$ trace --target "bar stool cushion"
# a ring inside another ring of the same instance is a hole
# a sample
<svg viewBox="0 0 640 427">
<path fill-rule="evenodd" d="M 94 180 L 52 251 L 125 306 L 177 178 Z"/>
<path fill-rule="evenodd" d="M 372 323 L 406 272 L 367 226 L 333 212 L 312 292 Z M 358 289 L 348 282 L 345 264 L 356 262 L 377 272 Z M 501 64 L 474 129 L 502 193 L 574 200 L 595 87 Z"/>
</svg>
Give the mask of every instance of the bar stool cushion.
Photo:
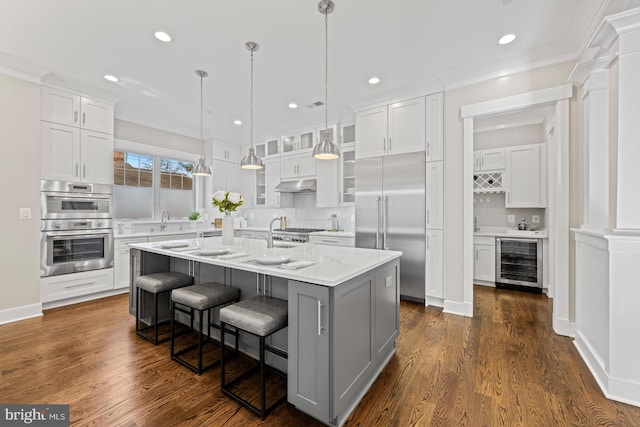
<svg viewBox="0 0 640 427">
<path fill-rule="evenodd" d="M 288 302 L 280 299 L 262 296 L 247 299 L 223 308 L 220 311 L 220 321 L 259 336 L 267 336 L 287 325 L 288 317 Z"/>
<path fill-rule="evenodd" d="M 172 301 L 199 310 L 203 310 L 235 300 L 239 299 L 240 295 L 240 288 L 229 287 L 218 283 L 210 282 L 201 284 L 174 289 L 171 296 Z"/>
<path fill-rule="evenodd" d="M 134 280 L 137 287 L 146 291 L 154 294 L 193 284 L 193 277 L 186 274 L 175 272 L 162 272 L 139 276 Z"/>
</svg>

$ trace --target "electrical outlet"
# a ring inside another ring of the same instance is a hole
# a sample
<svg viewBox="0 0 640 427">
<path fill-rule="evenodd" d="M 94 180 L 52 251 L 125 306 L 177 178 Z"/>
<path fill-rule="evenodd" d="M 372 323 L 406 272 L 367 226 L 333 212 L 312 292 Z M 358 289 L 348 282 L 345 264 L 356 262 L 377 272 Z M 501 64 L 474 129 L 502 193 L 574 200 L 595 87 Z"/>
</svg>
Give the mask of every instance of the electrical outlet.
<svg viewBox="0 0 640 427">
<path fill-rule="evenodd" d="M 507 222 L 510 223 L 515 223 L 515 219 L 514 215 L 508 215 L 507 218 Z"/>
<path fill-rule="evenodd" d="M 31 219 L 31 208 L 20 208 L 19 211 L 19 218 L 22 219 Z"/>
<path fill-rule="evenodd" d="M 538 223 L 540 222 L 540 218 L 539 215 L 532 215 L 532 223 Z"/>
</svg>

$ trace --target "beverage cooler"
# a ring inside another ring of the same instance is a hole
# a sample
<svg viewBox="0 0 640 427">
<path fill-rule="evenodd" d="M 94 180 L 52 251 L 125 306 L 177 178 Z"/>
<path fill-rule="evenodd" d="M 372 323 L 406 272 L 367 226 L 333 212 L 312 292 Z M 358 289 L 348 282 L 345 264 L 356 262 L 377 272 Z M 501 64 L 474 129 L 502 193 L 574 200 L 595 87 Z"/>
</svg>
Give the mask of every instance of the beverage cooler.
<svg viewBox="0 0 640 427">
<path fill-rule="evenodd" d="M 514 288 L 536 292 L 542 292 L 543 283 L 542 282 L 542 239 L 511 238 L 496 238 L 496 287 Z"/>
</svg>

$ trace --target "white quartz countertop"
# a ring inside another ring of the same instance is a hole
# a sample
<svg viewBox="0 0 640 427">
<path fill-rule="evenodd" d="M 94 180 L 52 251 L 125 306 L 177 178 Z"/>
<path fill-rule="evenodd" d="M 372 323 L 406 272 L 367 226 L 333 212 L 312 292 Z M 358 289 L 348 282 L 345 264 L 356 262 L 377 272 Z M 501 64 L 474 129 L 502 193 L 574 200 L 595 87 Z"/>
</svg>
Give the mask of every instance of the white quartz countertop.
<svg viewBox="0 0 640 427">
<path fill-rule="evenodd" d="M 543 239 L 548 238 L 548 234 L 546 229 L 533 231 L 529 230 L 518 230 L 510 228 L 502 227 L 488 227 L 486 228 L 480 227 L 480 230 L 474 232 L 474 236 L 483 237 L 481 236 L 492 237 L 508 237 L 535 238 L 539 238 Z"/>
<path fill-rule="evenodd" d="M 264 240 L 235 238 L 233 245 L 223 245 L 221 236 L 200 239 L 184 239 L 188 246 L 172 249 L 161 248 L 163 242 L 133 243 L 131 247 L 159 254 L 242 270 L 332 287 L 336 286 L 401 256 L 402 252 L 358 248 L 317 245 L 296 245 L 291 248 L 267 248 Z M 278 265 L 267 265 L 259 264 L 255 259 L 264 255 L 269 256 L 291 256 L 289 263 L 300 260 L 314 261 L 313 265 L 295 270 L 289 270 L 282 268 Z M 198 251 L 202 250 L 229 247 L 229 254 L 245 252 L 246 256 L 230 259 L 222 259 L 218 256 L 205 256 L 197 255 Z M 177 241 L 171 241 L 174 245 Z"/>
<path fill-rule="evenodd" d="M 319 231 L 321 232 L 316 232 L 310 233 L 310 236 L 337 237 L 340 238 L 354 238 L 356 233 L 352 232 L 340 231 Z"/>
<path fill-rule="evenodd" d="M 145 231 L 130 233 L 118 233 L 114 234 L 114 239 L 121 239 L 141 237 L 164 236 L 169 236 L 186 235 L 203 232 L 215 232 L 222 233 L 222 228 L 209 227 L 205 228 L 201 228 L 177 230 L 157 231 Z M 269 228 L 259 227 L 247 227 L 245 228 L 236 228 L 235 231 L 254 231 L 267 232 Z"/>
</svg>

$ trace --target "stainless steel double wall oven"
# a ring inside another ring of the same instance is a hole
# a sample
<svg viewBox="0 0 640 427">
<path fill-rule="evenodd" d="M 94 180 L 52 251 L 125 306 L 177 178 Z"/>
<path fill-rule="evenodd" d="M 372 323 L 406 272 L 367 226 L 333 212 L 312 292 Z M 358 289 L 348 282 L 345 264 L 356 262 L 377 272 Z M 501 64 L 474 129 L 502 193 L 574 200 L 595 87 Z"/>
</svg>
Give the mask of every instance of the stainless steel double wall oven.
<svg viewBox="0 0 640 427">
<path fill-rule="evenodd" d="M 112 213 L 113 189 L 111 185 L 41 180 L 41 277 L 51 276 L 113 267 L 113 232 Z"/>
</svg>

